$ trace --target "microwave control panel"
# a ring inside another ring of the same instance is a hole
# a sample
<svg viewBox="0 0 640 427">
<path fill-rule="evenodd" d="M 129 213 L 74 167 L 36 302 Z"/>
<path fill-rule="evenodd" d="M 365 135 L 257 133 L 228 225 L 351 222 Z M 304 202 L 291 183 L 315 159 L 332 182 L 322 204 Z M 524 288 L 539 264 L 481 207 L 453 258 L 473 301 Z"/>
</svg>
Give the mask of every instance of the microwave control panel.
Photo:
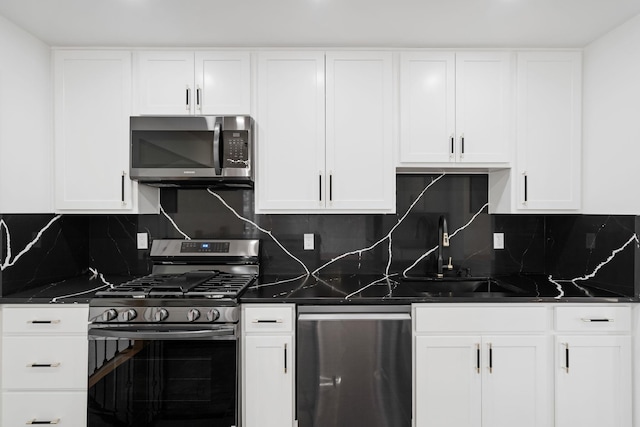
<svg viewBox="0 0 640 427">
<path fill-rule="evenodd" d="M 225 168 L 249 168 L 249 145 L 248 140 L 250 132 L 241 130 L 236 130 L 232 131 L 222 131 L 222 166 Z"/>
</svg>

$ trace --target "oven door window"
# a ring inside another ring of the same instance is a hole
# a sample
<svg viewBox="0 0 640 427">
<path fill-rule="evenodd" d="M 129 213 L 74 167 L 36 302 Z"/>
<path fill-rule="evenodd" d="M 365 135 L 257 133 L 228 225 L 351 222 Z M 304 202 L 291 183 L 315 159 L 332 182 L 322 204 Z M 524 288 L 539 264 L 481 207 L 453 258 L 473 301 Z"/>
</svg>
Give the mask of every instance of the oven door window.
<svg viewBox="0 0 640 427">
<path fill-rule="evenodd" d="M 88 427 L 132 426 L 139 427 L 167 427 L 189 426 L 228 427 L 236 424 L 236 400 L 237 392 L 236 359 L 237 349 L 235 340 L 208 340 L 198 341 L 103 339 L 90 339 L 89 347 Z"/>
<path fill-rule="evenodd" d="M 213 143 L 214 135 L 212 131 L 132 131 L 132 167 L 137 168 L 210 168 L 214 166 Z"/>
</svg>

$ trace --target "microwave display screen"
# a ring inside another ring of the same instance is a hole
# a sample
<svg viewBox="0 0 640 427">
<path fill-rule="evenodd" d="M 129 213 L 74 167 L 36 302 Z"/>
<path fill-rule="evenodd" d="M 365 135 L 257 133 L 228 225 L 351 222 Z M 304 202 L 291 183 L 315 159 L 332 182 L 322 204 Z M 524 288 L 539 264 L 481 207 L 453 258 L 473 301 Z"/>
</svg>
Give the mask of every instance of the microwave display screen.
<svg viewBox="0 0 640 427">
<path fill-rule="evenodd" d="M 171 131 L 163 130 L 161 131 L 132 131 L 131 159 L 133 168 L 210 168 L 214 166 L 213 145 L 213 131 Z"/>
</svg>

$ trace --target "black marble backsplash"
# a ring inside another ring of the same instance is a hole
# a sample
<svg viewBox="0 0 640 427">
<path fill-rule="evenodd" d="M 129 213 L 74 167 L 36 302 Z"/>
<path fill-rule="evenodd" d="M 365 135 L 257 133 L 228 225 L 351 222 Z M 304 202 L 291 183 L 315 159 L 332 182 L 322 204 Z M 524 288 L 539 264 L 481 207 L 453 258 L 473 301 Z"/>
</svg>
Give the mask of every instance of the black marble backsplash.
<svg viewBox="0 0 640 427">
<path fill-rule="evenodd" d="M 611 261 L 600 267 L 612 254 L 630 240 L 638 228 L 638 216 L 546 215 L 489 215 L 487 205 L 487 175 L 447 175 L 439 179 L 437 175 L 397 175 L 397 213 L 392 215 L 372 214 L 314 214 L 258 215 L 254 214 L 254 195 L 252 190 L 221 191 L 217 192 L 237 213 L 267 230 L 311 271 L 324 266 L 320 274 L 350 273 L 385 274 L 389 258 L 389 238 L 385 238 L 392 228 L 390 273 L 402 273 L 427 251 L 437 246 L 438 218 L 443 215 L 447 219 L 449 235 L 468 224 L 451 238 L 450 247 L 443 249 L 445 259 L 451 256 L 454 270 L 478 276 L 519 273 L 546 274 L 558 279 L 580 278 L 596 271 L 590 283 L 628 295 L 635 295 L 635 268 L 638 258 L 636 241 L 615 253 Z M 163 189 L 161 195 L 164 214 L 148 215 L 0 215 L 5 226 L 0 227 L 1 262 L 0 287 L 3 296 L 65 278 L 88 274 L 91 267 L 105 275 L 138 276 L 150 272 L 149 250 L 136 250 L 136 232 L 147 232 L 151 238 L 183 238 L 182 232 L 192 238 L 261 238 L 263 243 L 262 270 L 265 274 L 300 274 L 304 272 L 300 263 L 289 256 L 267 235 L 250 223 L 239 219 L 213 195 L 202 189 Z M 422 275 L 436 272 L 435 251 L 408 271 L 408 275 Z M 493 232 L 505 233 L 505 249 L 493 250 Z M 304 233 L 314 233 L 315 249 L 311 251 L 302 250 Z M 35 244 L 10 266 L 5 264 L 11 263 L 49 222 L 52 222 Z M 435 183 L 420 197 L 421 192 L 436 179 Z M 355 254 L 340 257 L 349 251 Z M 336 256 L 342 258 L 330 264 Z M 372 249 L 357 253 L 376 244 Z"/>
</svg>

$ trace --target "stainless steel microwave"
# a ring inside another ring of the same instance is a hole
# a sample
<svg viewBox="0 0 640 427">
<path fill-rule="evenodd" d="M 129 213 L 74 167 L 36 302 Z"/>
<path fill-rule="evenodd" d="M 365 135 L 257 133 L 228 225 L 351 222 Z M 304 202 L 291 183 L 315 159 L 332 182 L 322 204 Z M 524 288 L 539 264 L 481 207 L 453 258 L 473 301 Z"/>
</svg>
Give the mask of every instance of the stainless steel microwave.
<svg viewBox="0 0 640 427">
<path fill-rule="evenodd" d="M 253 118 L 247 116 L 142 116 L 130 118 L 130 175 L 132 179 L 147 184 L 159 186 L 197 186 L 252 187 L 254 178 Z"/>
</svg>

